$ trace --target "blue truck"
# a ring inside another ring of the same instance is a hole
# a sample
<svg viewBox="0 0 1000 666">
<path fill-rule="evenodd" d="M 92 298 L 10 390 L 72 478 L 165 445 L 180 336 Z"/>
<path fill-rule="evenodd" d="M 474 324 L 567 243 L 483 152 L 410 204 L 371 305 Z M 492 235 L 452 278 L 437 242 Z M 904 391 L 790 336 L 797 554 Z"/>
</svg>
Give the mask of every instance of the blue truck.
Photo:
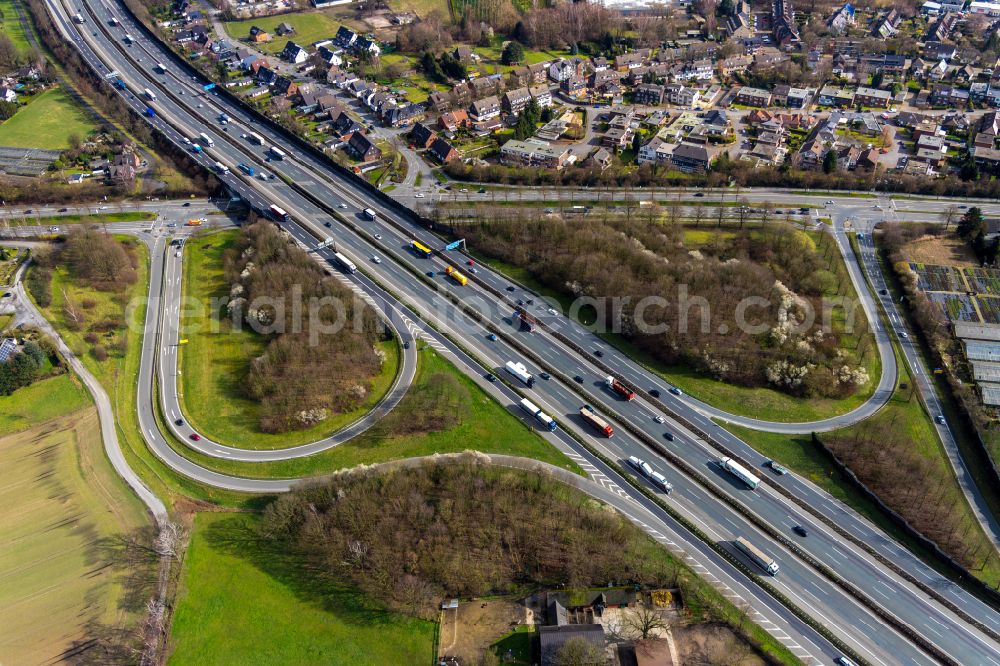
<svg viewBox="0 0 1000 666">
<path fill-rule="evenodd" d="M 254 176 L 255 171 L 253 167 L 244 163 L 239 163 L 238 168 L 246 174 L 250 176 Z"/>
<path fill-rule="evenodd" d="M 151 118 L 156 116 L 155 108 L 154 110 L 151 106 L 147 106 L 145 110 L 145 115 Z"/>
</svg>

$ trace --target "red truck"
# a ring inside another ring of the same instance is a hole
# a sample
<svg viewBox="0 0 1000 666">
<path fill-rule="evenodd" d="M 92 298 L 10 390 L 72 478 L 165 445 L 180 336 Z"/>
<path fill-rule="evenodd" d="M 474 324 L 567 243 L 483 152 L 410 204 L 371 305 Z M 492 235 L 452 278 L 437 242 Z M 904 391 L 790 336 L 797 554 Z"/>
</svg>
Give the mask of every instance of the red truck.
<svg viewBox="0 0 1000 666">
<path fill-rule="evenodd" d="M 580 414 L 583 419 L 606 436 L 610 438 L 613 434 L 613 428 L 588 405 L 583 405 L 580 409 Z"/>
<path fill-rule="evenodd" d="M 627 387 L 615 378 L 609 375 L 605 380 L 606 385 L 612 389 L 615 392 L 622 396 L 627 400 L 631 401 L 636 397 L 636 393 Z"/>
<path fill-rule="evenodd" d="M 517 306 L 514 312 L 514 316 L 520 320 L 521 329 L 531 332 L 533 331 L 538 323 L 537 319 L 526 311 L 522 306 Z"/>
</svg>

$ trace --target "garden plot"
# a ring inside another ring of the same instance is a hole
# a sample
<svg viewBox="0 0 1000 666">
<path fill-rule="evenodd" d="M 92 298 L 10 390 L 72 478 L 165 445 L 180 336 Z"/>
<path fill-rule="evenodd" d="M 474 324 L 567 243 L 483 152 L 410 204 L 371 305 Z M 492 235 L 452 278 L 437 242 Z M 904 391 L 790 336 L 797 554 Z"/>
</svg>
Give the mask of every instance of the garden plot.
<svg viewBox="0 0 1000 666">
<path fill-rule="evenodd" d="M 957 270 L 950 266 L 919 264 L 913 263 L 910 268 L 918 274 L 918 285 L 921 290 L 928 291 L 954 291 L 965 292 L 966 288 Z"/>
<path fill-rule="evenodd" d="M 972 297 L 962 294 L 955 294 L 932 292 L 928 292 L 927 295 L 932 302 L 941 307 L 948 319 L 952 321 L 980 322 Z"/>
<path fill-rule="evenodd" d="M 1000 297 L 995 297 L 979 294 L 976 298 L 979 310 L 985 323 L 1000 324 Z"/>
<path fill-rule="evenodd" d="M 962 270 L 969 286 L 970 290 L 978 294 L 984 294 L 1000 296 L 1000 270 L 983 268 L 965 268 L 960 270 Z"/>
</svg>

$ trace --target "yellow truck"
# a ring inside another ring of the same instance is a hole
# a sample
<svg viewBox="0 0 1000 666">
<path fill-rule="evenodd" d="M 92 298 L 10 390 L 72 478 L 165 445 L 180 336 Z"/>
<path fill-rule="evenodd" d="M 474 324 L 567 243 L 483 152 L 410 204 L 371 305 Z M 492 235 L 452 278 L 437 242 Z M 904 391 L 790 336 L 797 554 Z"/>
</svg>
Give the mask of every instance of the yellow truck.
<svg viewBox="0 0 1000 666">
<path fill-rule="evenodd" d="M 190 219 L 186 222 L 186 226 L 198 226 L 202 225 L 203 221 L 202 219 Z"/>
<path fill-rule="evenodd" d="M 451 266 L 446 267 L 446 274 L 458 283 L 463 286 L 467 285 L 468 278 Z"/>
</svg>

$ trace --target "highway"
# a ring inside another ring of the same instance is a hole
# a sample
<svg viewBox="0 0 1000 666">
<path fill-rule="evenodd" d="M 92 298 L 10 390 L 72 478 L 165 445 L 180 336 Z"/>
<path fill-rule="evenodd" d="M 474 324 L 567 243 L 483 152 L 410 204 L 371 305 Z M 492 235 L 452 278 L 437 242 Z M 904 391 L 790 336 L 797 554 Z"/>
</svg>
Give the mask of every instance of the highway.
<svg viewBox="0 0 1000 666">
<path fill-rule="evenodd" d="M 476 353 L 485 352 L 484 358 L 492 358 L 498 366 L 516 350 L 508 345 L 507 339 L 515 339 L 520 347 L 528 348 L 540 358 L 549 359 L 553 369 L 559 369 L 562 375 L 570 374 L 574 369 L 584 372 L 584 387 L 563 386 L 558 381 L 548 382 L 546 387 L 555 386 L 545 397 L 562 404 L 561 410 L 551 409 L 552 413 L 562 415 L 569 420 L 581 402 L 578 392 L 585 391 L 603 407 L 607 407 L 621 418 L 647 430 L 652 430 L 655 436 L 662 438 L 662 428 L 653 425 L 652 417 L 660 411 L 661 406 L 641 400 L 625 405 L 618 403 L 614 397 L 603 392 L 599 387 L 604 374 L 594 366 L 592 358 L 580 358 L 562 348 L 546 335 L 538 334 L 531 335 L 518 332 L 509 321 L 509 311 L 514 305 L 508 301 L 503 309 L 495 305 L 495 298 L 484 296 L 482 291 L 471 289 L 465 290 L 452 287 L 442 287 L 439 272 L 445 265 L 438 260 L 419 260 L 406 250 L 407 237 L 420 233 L 414 228 L 406 230 L 410 233 L 402 234 L 396 226 L 382 223 L 380 218 L 399 217 L 398 211 L 379 205 L 380 222 L 364 222 L 357 213 L 364 204 L 380 205 L 364 198 L 365 193 L 349 183 L 344 184 L 337 181 L 337 187 L 344 187 L 328 195 L 335 204 L 326 204 L 332 208 L 347 205 L 349 211 L 356 215 L 351 224 L 367 233 L 365 237 L 350 233 L 338 234 L 338 245 L 343 242 L 342 250 L 348 252 L 357 263 L 364 264 L 373 247 L 378 248 L 387 256 L 391 253 L 393 260 L 379 265 L 369 265 L 365 268 L 378 278 L 381 283 L 390 284 L 406 298 L 408 304 L 420 304 L 421 316 L 414 315 L 413 320 L 429 318 L 433 321 L 446 323 L 449 334 L 458 336 L 465 346 L 477 347 Z M 295 215 L 297 219 L 307 220 L 317 227 L 320 234 L 324 233 L 321 226 L 326 220 L 343 229 L 337 219 L 331 219 L 328 213 L 309 201 L 302 198 L 301 193 L 283 184 L 267 183 L 269 197 L 265 198 L 256 190 L 250 190 L 242 180 L 234 176 L 222 177 L 235 191 L 239 192 L 261 209 L 266 209 L 268 201 L 276 201 Z M 850 558 L 850 567 L 857 567 L 858 571 L 868 570 L 886 585 L 895 585 L 898 592 L 892 598 L 898 598 L 902 607 L 908 607 L 909 611 L 901 613 L 892 610 L 899 617 L 913 617 L 913 627 L 921 627 L 921 619 L 926 625 L 926 608 L 936 608 L 935 604 L 928 604 L 919 591 L 909 589 L 907 584 L 893 580 L 892 574 L 876 565 L 867 565 L 863 562 L 868 556 L 852 547 L 847 547 L 844 556 Z M 434 266 L 436 286 L 470 303 L 476 298 L 480 311 L 488 315 L 504 336 L 496 343 L 488 344 L 485 338 L 485 329 L 459 315 L 452 304 L 438 291 L 433 290 L 430 285 L 415 279 L 413 267 L 422 263 Z M 857 522 L 852 528 L 862 530 L 869 530 L 875 541 L 883 540 L 889 544 L 888 552 L 892 552 L 893 544 L 876 532 L 874 528 L 822 495 L 811 486 L 793 477 L 781 481 L 797 492 L 814 493 L 811 498 L 819 502 L 809 504 L 818 510 L 830 512 L 840 522 L 845 519 L 839 512 L 848 513 L 847 524 Z M 296 160 L 287 160 L 279 165 L 273 163 L 267 168 L 276 169 L 280 168 L 283 175 L 317 193 L 333 188 L 331 181 L 337 180 L 337 174 L 327 174 L 321 181 L 315 172 L 300 165 Z M 680 425 L 671 423 L 679 435 L 673 445 L 683 455 L 687 456 L 689 451 L 695 450 L 689 462 L 700 469 L 705 468 L 711 469 L 718 452 L 704 449 L 708 446 L 686 433 Z M 162 119 L 164 115 L 181 119 L 184 127 L 209 128 L 208 119 L 198 119 L 191 116 L 190 111 L 172 102 L 168 111 L 164 111 L 162 107 L 168 106 L 165 98 L 158 103 L 158 117 L 150 120 L 155 124 L 159 123 L 162 130 L 169 136 L 176 138 L 177 134 Z M 975 645 L 965 644 L 966 633 L 960 622 L 944 613 L 941 617 L 946 620 L 951 642 L 949 649 L 954 648 L 953 654 L 967 655 L 976 660 Z M 776 494 L 772 494 L 769 488 L 764 488 L 767 492 L 749 493 L 755 497 L 763 497 L 760 507 L 753 507 L 754 511 L 774 512 L 774 507 L 780 507 L 787 517 L 790 510 L 798 513 L 798 509 Z M 698 487 L 685 476 L 674 472 L 678 480 L 675 484 L 679 490 L 673 497 L 685 495 L 690 491 L 693 495 Z M 217 148 L 229 158 L 242 161 L 246 158 L 246 151 L 235 151 L 228 142 L 221 143 L 217 141 Z M 749 501 L 741 495 L 749 494 L 727 486 L 732 484 L 717 480 L 719 490 L 732 496 L 741 496 L 741 501 Z M 126 75 L 127 80 L 143 82 L 154 85 L 145 72 L 133 71 Z M 496 285 L 506 285 L 517 290 L 517 286 L 507 283 L 501 277 L 482 270 L 480 276 L 487 280 L 494 280 Z M 567 320 L 554 316 L 550 324 L 561 331 L 561 327 L 572 326 Z M 822 529 L 810 515 L 804 515 L 801 522 L 812 525 L 814 533 Z M 886 643 L 884 630 L 873 631 L 870 635 L 878 643 Z M 652 458 L 653 454 L 637 443 L 632 445 L 646 459 Z M 691 411 L 690 406 L 678 401 L 677 406 L 667 405 L 676 409 Z M 996 645 L 989 645 L 979 656 L 991 655 Z M 301 240 L 307 244 L 315 242 L 303 230 Z M 900 656 L 907 651 L 889 650 L 885 655 Z M 924 571 L 929 580 L 941 580 L 938 575 Z M 262 151 L 258 151 L 255 164 L 259 165 L 263 162 Z M 440 246 L 440 242 L 428 235 L 421 237 Z M 782 525 L 781 519 L 775 517 L 769 521 L 774 525 Z M 124 61 L 114 61 L 123 71 L 127 68 Z M 382 236 L 382 243 L 374 243 L 376 233 Z M 815 539 L 805 547 L 820 549 L 820 545 L 814 546 Z M 865 590 L 872 589 L 859 581 L 858 586 Z M 686 421 L 693 421 L 692 414 L 685 414 Z M 972 636 L 968 642 L 974 644 L 980 641 Z M 918 652 L 913 660 L 923 663 Z M 616 436 L 616 443 L 625 441 L 624 437 Z M 853 617 L 858 612 L 848 607 Z M 405 225 L 407 220 L 403 219 L 396 224 Z M 778 551 L 782 547 L 775 543 L 774 549 Z M 786 562 L 781 557 L 784 573 Z M 477 368 L 477 374 L 481 374 L 483 368 Z M 709 518 L 718 524 L 719 518 Z M 230 112 L 231 117 L 237 118 L 236 113 Z M 169 61 L 164 54 L 158 56 Z M 139 108 L 142 104 L 136 102 L 135 107 Z M 317 169 L 329 170 L 319 165 Z M 958 594 L 963 599 L 969 595 Z M 605 356 L 605 363 L 612 360 Z M 258 125 L 254 131 L 262 131 Z M 206 111 L 206 115 L 210 118 L 211 112 Z M 229 479 L 222 483 L 233 483 Z M 502 324 L 506 329 L 499 329 Z M 684 446 L 693 444 L 697 447 Z M 812 573 L 813 578 L 820 578 Z"/>
</svg>

